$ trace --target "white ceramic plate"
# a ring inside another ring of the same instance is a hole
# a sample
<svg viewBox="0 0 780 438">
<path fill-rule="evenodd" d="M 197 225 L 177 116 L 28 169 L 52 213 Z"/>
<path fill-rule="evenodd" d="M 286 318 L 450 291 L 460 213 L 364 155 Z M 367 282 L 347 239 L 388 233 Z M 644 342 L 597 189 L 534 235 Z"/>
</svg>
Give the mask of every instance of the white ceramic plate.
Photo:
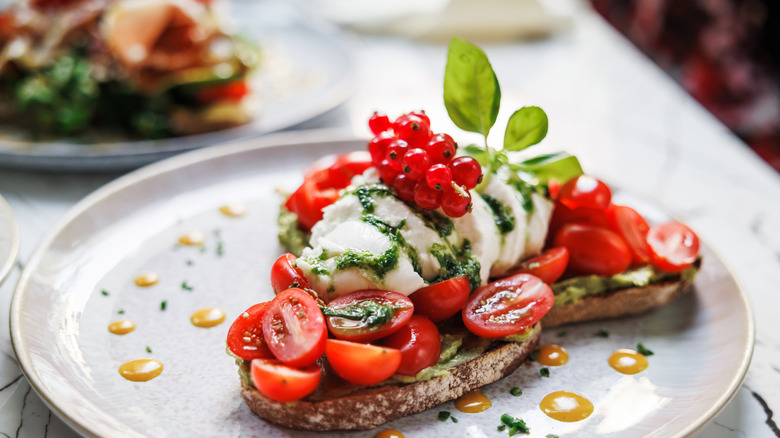
<svg viewBox="0 0 780 438">
<path fill-rule="evenodd" d="M 130 436 L 269 436 L 308 435 L 270 425 L 251 414 L 240 398 L 236 368 L 225 352 L 225 334 L 232 320 L 249 306 L 273 297 L 268 278 L 271 264 L 282 252 L 276 240 L 277 187 L 292 189 L 300 183 L 302 169 L 321 155 L 361 149 L 364 141 L 346 140 L 321 133 L 283 134 L 193 152 L 146 167 L 108 184 L 79 203 L 45 239 L 24 270 L 12 303 L 11 327 L 13 344 L 21 366 L 33 386 L 51 408 L 76 430 L 87 435 L 109 436 L 119 430 Z M 567 327 L 567 336 L 559 336 L 560 328 L 544 332 L 543 343 L 559 343 L 569 350 L 570 362 L 551 369 L 550 378 L 539 377 L 540 365 L 528 363 L 507 378 L 484 388 L 494 407 L 480 414 L 460 414 L 451 403 L 386 425 L 409 436 L 504 436 L 495 430 L 503 412 L 525 419 L 534 436 L 578 434 L 627 437 L 648 436 L 667 437 L 688 435 L 710 420 L 738 389 L 749 363 L 753 344 L 753 323 L 745 298 L 731 274 L 716 256 L 705 248 L 703 267 L 697 278 L 695 292 L 659 310 L 639 317 Z M 571 390 L 586 396 L 597 407 L 592 417 L 577 423 L 562 423 L 546 417 L 537 406 L 544 395 L 557 390 Z M 648 369 L 634 376 L 620 375 L 607 365 L 607 356 L 617 348 L 634 348 L 639 341 L 655 352 Z M 165 363 L 163 374 L 147 383 L 131 383 L 116 372 L 122 362 L 151 356 Z M 188 319 L 195 309 L 218 306 L 228 314 L 226 322 L 211 329 L 195 328 Z M 174 246 L 179 236 L 194 229 L 207 235 L 204 249 Z M 121 317 L 135 321 L 138 329 L 125 336 L 110 335 L 106 327 Z M 160 274 L 160 284 L 141 289 L 132 283 L 136 275 L 150 270 Z M 220 206 L 237 201 L 249 208 L 245 217 L 227 217 L 218 211 Z M 450 411 L 460 420 L 458 424 L 435 419 L 440 410 Z M 640 202 L 639 208 L 653 218 L 663 214 Z M 523 389 L 523 395 L 515 398 L 507 392 L 515 385 Z M 610 332 L 608 339 L 593 336 L 602 327 Z M 352 436 L 373 436 L 374 431 Z M 185 281 L 192 291 L 181 288 Z"/>
<path fill-rule="evenodd" d="M 3 167 L 11 167 L 74 171 L 107 171 L 134 168 L 186 150 L 269 133 L 298 125 L 335 108 L 351 94 L 354 88 L 354 63 L 350 46 L 355 43 L 334 28 L 312 20 L 285 1 L 230 1 L 229 17 L 239 33 L 258 43 L 266 57 L 256 76 L 254 86 L 258 103 L 254 121 L 239 127 L 197 135 L 186 136 L 154 141 L 131 141 L 113 140 L 90 144 L 75 142 L 31 142 L 23 139 L 23 134 L 11 126 L 0 126 L 0 161 Z"/>
<path fill-rule="evenodd" d="M 11 209 L 9 205 L 4 198 L 0 195 L 0 284 L 5 279 L 16 260 L 19 248 L 19 234 L 18 227 Z"/>
</svg>

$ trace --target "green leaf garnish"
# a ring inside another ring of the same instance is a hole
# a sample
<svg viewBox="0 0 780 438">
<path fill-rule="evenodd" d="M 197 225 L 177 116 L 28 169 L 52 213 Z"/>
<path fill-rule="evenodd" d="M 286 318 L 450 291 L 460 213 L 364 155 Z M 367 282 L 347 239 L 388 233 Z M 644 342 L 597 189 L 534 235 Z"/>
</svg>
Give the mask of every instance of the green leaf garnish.
<svg viewBox="0 0 780 438">
<path fill-rule="evenodd" d="M 450 42 L 444 80 L 444 103 L 451 120 L 459 127 L 464 130 L 482 134 L 486 139 L 498 116 L 501 95 L 500 88 L 497 78 L 485 53 L 478 47 L 458 38 L 453 38 Z"/>
<path fill-rule="evenodd" d="M 548 119 L 546 113 L 539 107 L 533 106 L 519 109 L 509 118 L 506 129 L 504 139 L 504 150 L 511 151 L 519 151 L 536 144 L 544 139 L 548 130 Z"/>
<path fill-rule="evenodd" d="M 564 152 L 541 155 L 527 160 L 519 164 L 511 166 L 513 169 L 525 172 L 531 175 L 540 183 L 545 184 L 551 179 L 555 179 L 561 182 L 565 182 L 574 177 L 584 173 L 578 160 L 575 156 L 569 154 Z"/>
</svg>

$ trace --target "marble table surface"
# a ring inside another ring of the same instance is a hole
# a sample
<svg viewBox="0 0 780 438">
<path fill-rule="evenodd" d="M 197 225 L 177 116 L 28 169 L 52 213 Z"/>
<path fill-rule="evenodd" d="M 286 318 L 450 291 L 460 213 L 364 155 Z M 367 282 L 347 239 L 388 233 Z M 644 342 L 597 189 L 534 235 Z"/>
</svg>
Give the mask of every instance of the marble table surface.
<svg viewBox="0 0 780 438">
<path fill-rule="evenodd" d="M 745 382 L 722 412 L 697 434 L 701 437 L 751 437 L 780 436 L 773 409 L 780 409 L 780 326 L 777 316 L 780 303 L 780 177 L 660 70 L 592 12 L 577 12 L 571 28 L 549 39 L 524 43 L 484 45 L 501 82 L 503 99 L 499 127 L 512 109 L 531 104 L 545 108 L 551 121 L 546 144 L 553 149 L 565 149 L 579 156 L 587 172 L 644 196 L 657 200 L 690 226 L 729 264 L 753 305 L 757 335 L 754 356 Z M 77 436 L 47 408 L 31 388 L 15 362 L 9 342 L 7 317 L 10 298 L 21 270 L 48 229 L 85 195 L 120 175 L 116 174 L 72 175 L 0 169 L 0 192 L 12 206 L 20 226 L 22 242 L 18 263 L 0 290 L 0 371 L 0 435 L 8 437 Z M 393 115 L 424 107 L 438 130 L 452 130 L 441 102 L 441 85 L 447 46 L 379 36 L 362 36 L 356 44 L 357 89 L 351 100 L 336 110 L 307 124 L 304 128 L 337 127 L 354 136 L 367 137 L 366 119 L 376 108 Z"/>
</svg>

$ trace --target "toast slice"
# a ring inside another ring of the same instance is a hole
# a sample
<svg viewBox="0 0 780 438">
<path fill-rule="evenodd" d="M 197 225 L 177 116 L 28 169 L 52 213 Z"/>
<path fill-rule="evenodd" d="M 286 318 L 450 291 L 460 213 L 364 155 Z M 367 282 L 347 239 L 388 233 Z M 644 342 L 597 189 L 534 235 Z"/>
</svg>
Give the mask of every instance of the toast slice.
<svg viewBox="0 0 780 438">
<path fill-rule="evenodd" d="M 362 430 L 371 429 L 387 422 L 418 413 L 459 397 L 468 392 L 503 378 L 517 369 L 536 348 L 540 340 L 541 328 L 538 322 L 533 335 L 525 342 L 493 342 L 483 354 L 448 369 L 448 374 L 421 381 L 404 384 L 393 384 L 359 389 L 346 395 L 314 400 L 309 398 L 290 403 L 281 403 L 267 398 L 246 382 L 242 384 L 242 396 L 251 410 L 265 420 L 288 428 L 321 431 L 336 430 Z"/>
<path fill-rule="evenodd" d="M 664 305 L 692 289 L 692 280 L 681 278 L 674 280 L 669 280 L 638 287 L 617 290 L 584 297 L 573 303 L 568 303 L 554 306 L 541 320 L 545 327 L 551 327 L 594 320 L 621 317 L 643 313 L 651 309 Z"/>
</svg>

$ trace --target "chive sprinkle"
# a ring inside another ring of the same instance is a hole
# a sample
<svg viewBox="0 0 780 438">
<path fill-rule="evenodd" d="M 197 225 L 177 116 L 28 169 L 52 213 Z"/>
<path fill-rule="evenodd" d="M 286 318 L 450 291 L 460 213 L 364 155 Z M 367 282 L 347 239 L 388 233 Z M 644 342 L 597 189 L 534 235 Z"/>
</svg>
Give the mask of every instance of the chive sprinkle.
<svg viewBox="0 0 780 438">
<path fill-rule="evenodd" d="M 522 419 L 518 418 L 514 418 L 507 414 L 503 414 L 501 417 L 502 424 L 497 427 L 498 431 L 502 431 L 509 427 L 508 434 L 512 436 L 518 433 L 522 433 L 526 434 L 530 433 L 530 430 Z"/>
<path fill-rule="evenodd" d="M 608 338 L 610 335 L 610 334 L 605 328 L 601 328 L 597 331 L 596 336 L 604 338 Z"/>
<path fill-rule="evenodd" d="M 544 437 L 547 438 L 559 438 L 558 435 L 550 434 L 548 434 Z"/>
<path fill-rule="evenodd" d="M 522 390 L 518 387 L 514 387 L 509 390 L 510 394 L 517 397 L 522 395 Z"/>
<path fill-rule="evenodd" d="M 567 336 L 568 332 L 565 330 L 563 330 L 557 333 L 558 337 L 563 337 Z"/>
<path fill-rule="evenodd" d="M 450 412 L 448 411 L 440 411 L 438 414 L 438 420 L 443 422 L 447 420 L 450 416 Z"/>
<path fill-rule="evenodd" d="M 650 356 L 654 355 L 654 352 L 646 348 L 642 343 L 638 343 L 637 346 L 637 351 L 644 356 Z"/>
<path fill-rule="evenodd" d="M 120 315 L 125 313 L 126 312 L 122 309 L 119 309 L 117 313 L 120 314 Z"/>
<path fill-rule="evenodd" d="M 109 296 L 109 292 L 107 290 L 103 289 L 102 291 L 101 289 L 101 294 L 104 296 Z"/>
<path fill-rule="evenodd" d="M 187 266 L 191 266 L 195 263 L 191 260 L 187 260 L 186 263 Z"/>
<path fill-rule="evenodd" d="M 451 416 L 450 419 L 451 419 L 453 423 L 458 423 L 457 417 L 456 419 L 454 416 Z"/>
<path fill-rule="evenodd" d="M 150 346 L 146 346 L 146 352 L 148 353 L 152 353 L 152 348 L 151 350 Z"/>
<path fill-rule="evenodd" d="M 163 300 L 160 304 L 160 310 L 164 311 L 165 310 L 166 310 L 167 305 L 167 301 L 165 300 Z"/>
<path fill-rule="evenodd" d="M 543 377 L 549 377 L 550 375 L 549 369 L 545 367 L 540 369 L 540 375 Z"/>
<path fill-rule="evenodd" d="M 187 281 L 183 281 L 181 284 L 181 288 L 188 291 L 192 291 L 193 289 L 193 287 L 189 285 L 188 285 Z"/>
</svg>

